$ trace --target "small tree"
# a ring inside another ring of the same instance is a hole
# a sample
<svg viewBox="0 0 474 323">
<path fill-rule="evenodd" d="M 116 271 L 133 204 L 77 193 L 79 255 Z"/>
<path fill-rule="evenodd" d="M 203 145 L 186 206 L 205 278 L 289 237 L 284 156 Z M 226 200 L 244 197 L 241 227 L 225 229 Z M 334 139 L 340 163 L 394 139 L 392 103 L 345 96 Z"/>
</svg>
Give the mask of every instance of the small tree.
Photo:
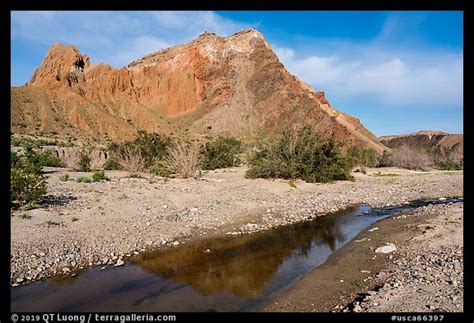
<svg viewBox="0 0 474 323">
<path fill-rule="evenodd" d="M 16 157 L 12 159 L 11 168 L 11 203 L 21 205 L 26 203 L 35 201 L 36 200 L 47 192 L 46 184 L 46 178 L 43 176 L 41 167 L 38 168 L 34 163 L 23 156 L 21 157 L 16 156 Z"/>
<path fill-rule="evenodd" d="M 202 159 L 200 164 L 202 169 L 207 170 L 237 166 L 241 163 L 240 159 L 238 154 L 242 152 L 242 143 L 238 140 L 234 138 L 230 137 L 217 137 L 216 139 L 205 144 L 201 151 Z"/>
</svg>

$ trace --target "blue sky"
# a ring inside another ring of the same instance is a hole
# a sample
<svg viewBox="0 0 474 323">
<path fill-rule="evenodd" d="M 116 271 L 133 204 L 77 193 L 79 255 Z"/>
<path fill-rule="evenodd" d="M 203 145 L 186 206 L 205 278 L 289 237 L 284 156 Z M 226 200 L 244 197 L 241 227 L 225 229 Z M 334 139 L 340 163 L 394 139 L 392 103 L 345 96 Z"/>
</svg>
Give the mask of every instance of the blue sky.
<svg viewBox="0 0 474 323">
<path fill-rule="evenodd" d="M 324 91 L 333 106 L 360 119 L 365 126 L 377 135 L 406 133 L 425 129 L 461 133 L 463 129 L 463 14 L 459 11 L 396 12 L 378 11 L 361 12 L 357 11 L 245 11 L 191 12 L 60 12 L 43 11 L 39 12 L 12 12 L 11 85 L 20 85 L 28 81 L 51 45 L 56 42 L 76 45 L 81 53 L 87 53 L 95 63 L 108 63 L 115 67 L 120 67 L 151 52 L 189 41 L 206 30 L 224 37 L 245 28 L 254 27 L 263 33 L 287 69 L 317 90 Z"/>
</svg>

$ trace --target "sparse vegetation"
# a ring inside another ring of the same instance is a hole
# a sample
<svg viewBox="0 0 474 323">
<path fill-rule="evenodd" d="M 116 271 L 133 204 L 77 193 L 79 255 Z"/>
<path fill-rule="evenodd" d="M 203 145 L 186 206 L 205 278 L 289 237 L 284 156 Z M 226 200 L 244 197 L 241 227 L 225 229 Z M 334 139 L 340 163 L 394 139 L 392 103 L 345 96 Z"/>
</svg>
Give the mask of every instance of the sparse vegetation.
<svg viewBox="0 0 474 323">
<path fill-rule="evenodd" d="M 118 196 L 119 201 L 120 200 L 127 199 L 129 196 L 124 193 L 122 193 L 122 194 Z"/>
<path fill-rule="evenodd" d="M 87 172 L 91 171 L 91 147 L 87 145 L 84 145 L 79 152 L 78 161 L 77 159 L 76 165 L 76 169 L 82 172 Z"/>
<path fill-rule="evenodd" d="M 352 180 L 350 173 L 352 162 L 342 154 L 340 146 L 335 140 L 334 136 L 328 138 L 324 138 L 320 136 L 309 127 L 305 127 L 300 129 L 294 130 L 287 129 L 272 137 L 265 135 L 260 136 L 256 148 L 249 158 L 249 168 L 246 174 L 247 178 L 270 178 L 274 177 L 278 178 L 293 179 L 299 178 L 309 182 L 330 182 L 336 180 Z"/>
<path fill-rule="evenodd" d="M 106 173 L 102 170 L 103 171 L 97 171 L 92 174 L 92 181 L 95 182 L 103 181 L 107 181 L 110 179 L 104 174 Z"/>
<path fill-rule="evenodd" d="M 120 163 L 115 160 L 111 159 L 108 159 L 103 165 L 103 169 L 106 170 L 120 170 L 124 168 L 120 165 Z"/>
<path fill-rule="evenodd" d="M 69 174 L 64 174 L 60 176 L 59 175 L 59 179 L 62 181 L 68 181 L 70 177 Z"/>
<path fill-rule="evenodd" d="M 77 217 L 72 217 L 71 220 L 73 222 L 75 222 L 79 220 Z"/>
<path fill-rule="evenodd" d="M 28 220 L 32 218 L 32 216 L 27 214 L 20 214 L 18 217 L 22 219 L 28 219 Z"/>
<path fill-rule="evenodd" d="M 371 167 L 376 167 L 378 164 L 378 154 L 374 149 L 370 148 L 364 148 L 352 147 L 347 151 L 347 156 L 350 160 L 354 166 Z"/>
<path fill-rule="evenodd" d="M 373 174 L 373 176 L 380 177 L 396 177 L 400 176 L 399 174 L 389 173 L 384 173 L 378 172 L 375 174 Z"/>
<path fill-rule="evenodd" d="M 242 151 L 242 143 L 238 140 L 234 138 L 230 137 L 223 137 L 221 136 L 205 144 L 201 151 L 202 159 L 200 163 L 201 168 L 205 170 L 212 170 L 220 168 L 225 168 L 229 167 L 238 166 L 241 162 L 239 155 Z"/>
<path fill-rule="evenodd" d="M 135 140 L 122 143 L 113 143 L 109 145 L 109 150 L 111 157 L 109 160 L 114 161 L 121 165 L 125 170 L 130 170 L 126 168 L 140 168 L 142 172 L 153 167 L 157 160 L 162 160 L 167 153 L 167 149 L 170 144 L 170 138 L 154 133 L 150 134 L 140 130 L 139 135 Z M 134 156 L 138 156 L 137 160 L 133 160 Z M 136 169 L 132 171 L 137 173 Z"/>
<path fill-rule="evenodd" d="M 291 178 L 288 182 L 289 186 L 293 188 L 297 189 L 297 187 L 294 180 L 292 179 Z"/>
<path fill-rule="evenodd" d="M 402 145 L 397 148 L 392 150 L 392 158 L 391 156 L 392 165 L 395 166 L 415 170 L 426 170 L 433 167 L 433 161 L 431 157 L 426 150 L 422 149 L 416 149 L 407 145 Z"/>
<path fill-rule="evenodd" d="M 87 183 L 91 183 L 92 181 L 93 180 L 89 177 L 85 176 L 81 176 L 77 178 L 77 182 Z"/>
<path fill-rule="evenodd" d="M 458 170 L 463 168 L 463 162 L 462 158 L 458 158 L 457 161 L 454 157 L 451 149 L 447 147 L 440 147 L 438 146 L 431 150 L 433 158 L 434 163 L 439 169 L 446 170 Z"/>
<path fill-rule="evenodd" d="M 54 226 L 59 226 L 60 224 L 59 222 L 51 221 L 53 220 L 49 220 L 44 223 L 49 227 Z"/>
<path fill-rule="evenodd" d="M 387 167 L 392 166 L 392 157 L 389 151 L 388 150 L 384 150 L 382 156 L 381 155 L 378 161 L 377 167 Z"/>
<path fill-rule="evenodd" d="M 357 287 L 361 287 L 364 283 L 364 279 L 361 277 L 357 277 L 354 281 L 354 285 L 359 286 Z"/>
<path fill-rule="evenodd" d="M 196 173 L 201 156 L 200 155 L 201 146 L 199 144 L 186 142 L 182 140 L 177 140 L 169 147 L 167 155 L 164 160 L 163 165 L 174 173 L 178 174 L 179 177 L 183 178 L 194 177 Z"/>
<path fill-rule="evenodd" d="M 36 164 L 25 155 L 20 156 L 15 154 L 15 156 L 11 158 L 11 171 L 10 175 L 11 180 L 10 195 L 11 203 L 15 206 L 20 206 L 30 202 L 34 202 L 47 192 L 46 183 L 47 185 L 46 179 L 43 175 L 42 167 L 38 162 Z"/>
<path fill-rule="evenodd" d="M 37 205 L 35 201 L 31 201 L 24 205 L 22 209 L 26 211 L 32 210 L 38 207 L 37 206 Z"/>
</svg>

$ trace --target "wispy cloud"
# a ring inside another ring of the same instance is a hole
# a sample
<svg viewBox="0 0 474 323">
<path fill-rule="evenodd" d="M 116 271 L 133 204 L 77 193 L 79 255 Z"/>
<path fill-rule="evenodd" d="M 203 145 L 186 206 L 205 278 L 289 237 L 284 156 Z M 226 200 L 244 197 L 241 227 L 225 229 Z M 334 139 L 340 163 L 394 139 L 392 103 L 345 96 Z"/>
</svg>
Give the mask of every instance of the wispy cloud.
<svg viewBox="0 0 474 323">
<path fill-rule="evenodd" d="M 277 54 L 288 70 L 312 85 L 317 89 L 326 91 L 330 98 L 334 97 L 357 100 L 364 97 L 379 101 L 383 105 L 389 104 L 394 106 L 418 108 L 417 106 L 437 105 L 462 106 L 463 88 L 463 57 L 462 52 L 443 52 L 420 49 L 403 50 L 388 47 L 378 42 L 365 43 L 364 45 L 347 43 L 343 44 L 338 43 L 337 47 L 344 48 L 351 48 L 350 53 L 345 50 L 334 50 L 332 55 L 319 55 L 316 44 L 313 54 L 300 56 L 296 49 L 284 47 L 274 47 Z"/>
<path fill-rule="evenodd" d="M 125 65 L 131 61 L 151 52 L 191 40 L 204 31 L 214 32 L 223 36 L 228 35 L 252 25 L 237 22 L 220 16 L 213 12 L 198 11 L 200 12 L 182 11 L 178 12 L 164 11 L 130 13 L 126 12 L 67 12 L 63 11 L 51 12 L 34 12 L 23 11 L 12 13 L 12 36 L 13 40 L 27 41 L 33 44 L 48 46 L 56 42 L 69 43 L 75 44 L 81 51 L 89 54 L 92 60 L 109 63 L 117 67 Z"/>
</svg>

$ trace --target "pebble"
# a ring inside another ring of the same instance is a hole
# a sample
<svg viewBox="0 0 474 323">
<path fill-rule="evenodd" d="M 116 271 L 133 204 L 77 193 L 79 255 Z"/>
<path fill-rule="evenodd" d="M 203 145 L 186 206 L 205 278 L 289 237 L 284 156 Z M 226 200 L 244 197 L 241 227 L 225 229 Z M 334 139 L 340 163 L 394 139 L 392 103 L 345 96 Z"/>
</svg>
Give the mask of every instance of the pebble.
<svg viewBox="0 0 474 323">
<path fill-rule="evenodd" d="M 121 266 L 123 266 L 125 263 L 123 260 L 119 259 L 114 266 L 116 267 Z"/>
<path fill-rule="evenodd" d="M 396 251 L 397 249 L 395 245 L 396 244 L 391 243 L 387 244 L 387 245 L 376 248 L 375 251 L 377 253 L 384 253 L 384 254 Z"/>
</svg>

